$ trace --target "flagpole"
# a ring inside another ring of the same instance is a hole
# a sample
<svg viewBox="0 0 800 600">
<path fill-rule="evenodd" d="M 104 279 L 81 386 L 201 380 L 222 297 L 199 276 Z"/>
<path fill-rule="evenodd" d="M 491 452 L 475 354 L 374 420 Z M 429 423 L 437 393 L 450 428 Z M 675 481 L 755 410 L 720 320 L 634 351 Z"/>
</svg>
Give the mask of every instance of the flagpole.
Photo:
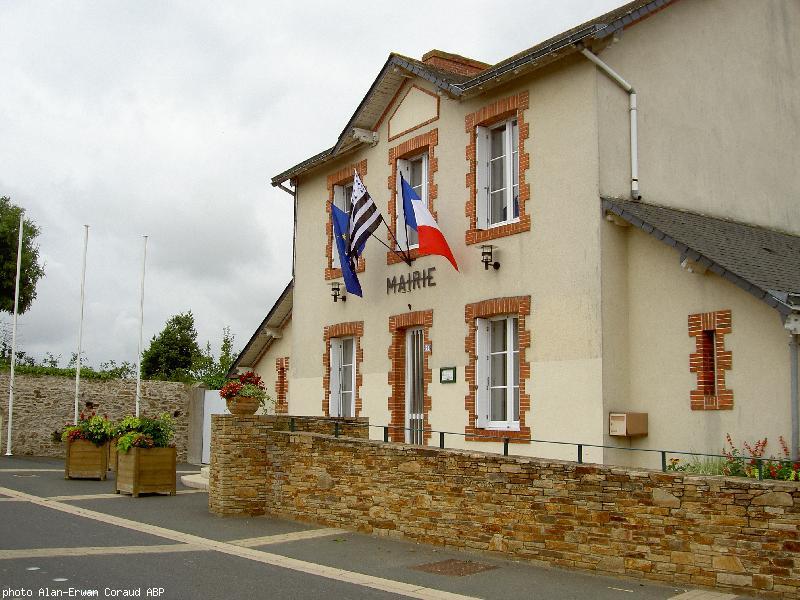
<svg viewBox="0 0 800 600">
<path fill-rule="evenodd" d="M 139 336 L 137 360 L 137 376 L 136 387 L 135 410 L 135 415 L 137 418 L 140 414 L 141 390 L 141 368 L 142 346 L 143 318 L 144 295 L 145 283 L 145 277 L 147 250 L 148 235 L 144 235 L 144 245 L 141 277 L 139 323 Z"/>
<path fill-rule="evenodd" d="M 8 412 L 7 442 L 6 453 L 7 456 L 12 456 L 12 446 L 11 442 L 12 434 L 14 387 L 15 364 L 16 356 L 16 337 L 19 294 L 21 267 L 21 260 L 23 236 L 24 218 L 24 213 L 21 209 L 20 216 L 16 273 L 15 294 L 12 333 L 11 361 L 10 370 L 10 382 Z"/>
<path fill-rule="evenodd" d="M 79 398 L 80 376 L 81 364 L 82 342 L 82 335 L 84 316 L 85 285 L 86 263 L 88 240 L 89 225 L 84 225 L 85 230 L 82 266 L 81 284 L 80 305 L 80 314 L 77 351 L 74 408 L 74 424 L 78 424 L 79 408 Z"/>
<path fill-rule="evenodd" d="M 392 251 L 403 258 L 403 262 L 405 262 L 409 267 L 412 263 L 409 250 L 407 250 L 405 254 L 403 254 L 395 250 Z M 396 238 L 394 234 L 386 221 L 381 214 L 381 219 L 392 237 L 392 238 L 397 246 L 400 247 L 399 243 Z M 384 243 L 385 246 L 391 250 L 388 246 Z"/>
</svg>

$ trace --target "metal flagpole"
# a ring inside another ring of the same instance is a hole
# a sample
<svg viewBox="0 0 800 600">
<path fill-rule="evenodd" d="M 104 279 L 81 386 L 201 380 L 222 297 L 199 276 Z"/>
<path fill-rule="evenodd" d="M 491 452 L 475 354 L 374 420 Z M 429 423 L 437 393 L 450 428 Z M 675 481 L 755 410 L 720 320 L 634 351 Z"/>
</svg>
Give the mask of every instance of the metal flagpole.
<svg viewBox="0 0 800 600">
<path fill-rule="evenodd" d="M 11 442 L 12 436 L 13 405 L 14 393 L 14 377 L 15 371 L 17 319 L 20 281 L 24 218 L 24 212 L 20 211 L 20 218 L 18 244 L 17 263 L 15 292 L 14 309 L 12 331 L 11 363 L 10 368 L 10 387 L 9 392 L 8 415 L 7 439 L 6 456 L 12 456 L 12 446 Z"/>
<path fill-rule="evenodd" d="M 140 414 L 141 386 L 141 368 L 142 346 L 143 316 L 145 277 L 148 235 L 144 235 L 144 246 L 141 278 L 140 299 L 140 321 L 139 338 L 137 360 L 136 404 L 135 409 L 135 414 L 138 418 Z"/>
<path fill-rule="evenodd" d="M 74 424 L 77 424 L 79 413 L 79 396 L 80 378 L 82 345 L 82 334 L 84 315 L 85 284 L 86 262 L 88 243 L 88 237 L 89 225 L 84 225 L 85 230 L 83 255 L 82 264 L 81 289 L 80 312 L 76 366 L 75 392 L 74 409 Z"/>
</svg>

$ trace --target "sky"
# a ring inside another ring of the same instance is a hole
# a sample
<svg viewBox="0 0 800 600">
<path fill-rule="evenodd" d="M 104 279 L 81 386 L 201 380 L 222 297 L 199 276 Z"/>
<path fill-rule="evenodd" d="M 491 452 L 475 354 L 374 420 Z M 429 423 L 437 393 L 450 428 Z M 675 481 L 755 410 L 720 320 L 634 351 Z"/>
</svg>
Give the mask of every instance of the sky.
<svg viewBox="0 0 800 600">
<path fill-rule="evenodd" d="M 268 182 L 272 176 L 333 145 L 391 51 L 418 58 L 434 47 L 492 64 L 624 3 L 620 0 L 498 0 L 488 15 L 485 0 L 392 3 L 358 0 L 346 2 L 184 1 L 78 1 L 5 0 L 0 3 L 0 74 L 0 196 L 10 196 L 41 229 L 38 242 L 45 271 L 32 308 L 18 319 L 18 348 L 40 359 L 49 352 L 65 361 L 77 350 L 84 225 L 89 225 L 82 349 L 93 367 L 108 360 L 136 362 L 139 333 L 139 303 L 144 235 L 148 236 L 144 309 L 144 348 L 171 315 L 192 310 L 200 343 L 218 351 L 224 326 L 231 327 L 237 351 L 244 346 L 291 277 L 292 198 Z M 11 317 L 1 316 L 6 331 Z"/>
</svg>

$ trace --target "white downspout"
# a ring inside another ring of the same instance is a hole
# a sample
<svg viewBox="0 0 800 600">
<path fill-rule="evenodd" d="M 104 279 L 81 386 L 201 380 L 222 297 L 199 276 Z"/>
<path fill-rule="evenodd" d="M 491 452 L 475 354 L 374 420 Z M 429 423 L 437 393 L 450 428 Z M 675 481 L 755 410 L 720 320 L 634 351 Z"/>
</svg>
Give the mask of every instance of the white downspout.
<svg viewBox="0 0 800 600">
<path fill-rule="evenodd" d="M 631 198 L 635 201 L 640 200 L 641 196 L 639 188 L 638 165 L 638 142 L 637 119 L 637 98 L 636 93 L 632 85 L 630 84 L 592 52 L 585 48 L 580 48 L 581 53 L 601 69 L 613 80 L 629 94 L 630 132 L 631 187 Z"/>
</svg>

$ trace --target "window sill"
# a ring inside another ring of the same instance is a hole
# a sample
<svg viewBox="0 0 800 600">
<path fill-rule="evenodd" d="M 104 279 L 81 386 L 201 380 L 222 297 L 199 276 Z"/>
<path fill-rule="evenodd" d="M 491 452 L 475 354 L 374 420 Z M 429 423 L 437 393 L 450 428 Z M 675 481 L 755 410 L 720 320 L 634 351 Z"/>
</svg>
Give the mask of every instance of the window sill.
<svg viewBox="0 0 800 600">
<path fill-rule="evenodd" d="M 518 220 L 493 226 L 488 229 L 471 229 L 466 232 L 465 240 L 467 245 L 476 244 L 529 231 L 531 226 L 530 215 L 522 215 Z"/>
</svg>

